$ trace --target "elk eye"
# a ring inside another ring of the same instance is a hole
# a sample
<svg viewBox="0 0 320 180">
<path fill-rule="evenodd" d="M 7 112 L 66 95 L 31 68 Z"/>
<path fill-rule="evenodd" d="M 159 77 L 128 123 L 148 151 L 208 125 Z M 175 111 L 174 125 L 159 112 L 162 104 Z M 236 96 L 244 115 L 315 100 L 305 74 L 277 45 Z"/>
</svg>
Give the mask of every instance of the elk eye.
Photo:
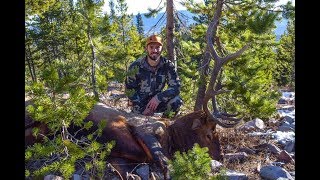
<svg viewBox="0 0 320 180">
<path fill-rule="evenodd" d="M 208 133 L 207 138 L 210 140 L 212 140 L 212 135 L 211 137 Z"/>
</svg>

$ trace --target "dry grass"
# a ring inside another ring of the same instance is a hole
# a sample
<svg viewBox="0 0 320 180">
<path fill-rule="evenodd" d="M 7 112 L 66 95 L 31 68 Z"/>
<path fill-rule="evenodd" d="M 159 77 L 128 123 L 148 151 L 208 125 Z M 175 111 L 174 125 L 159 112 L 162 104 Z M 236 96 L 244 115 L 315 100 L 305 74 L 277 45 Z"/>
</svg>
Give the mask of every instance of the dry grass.
<svg viewBox="0 0 320 180">
<path fill-rule="evenodd" d="M 267 151 L 267 150 L 258 151 L 254 146 L 271 141 L 268 139 L 261 138 L 257 136 L 250 136 L 246 133 L 242 131 L 239 131 L 235 129 L 217 129 L 220 136 L 220 140 L 223 154 L 241 152 L 241 148 L 248 148 L 256 152 L 252 154 L 247 153 L 248 157 L 241 161 L 231 161 L 225 160 L 221 162 L 225 168 L 246 174 L 248 178 L 253 180 L 260 179 L 259 171 L 261 167 L 268 165 L 273 162 L 277 162 L 277 155 Z M 286 163 L 281 167 L 289 171 L 294 171 L 295 167 L 293 163 Z"/>
<path fill-rule="evenodd" d="M 250 136 L 246 133 L 242 131 L 237 130 L 234 128 L 218 128 L 217 130 L 219 134 L 223 154 L 241 152 L 241 148 L 248 148 L 252 150 L 256 150 L 255 147 L 260 144 L 267 143 L 269 142 L 276 145 L 271 139 L 262 138 L 257 136 Z M 222 163 L 225 168 L 246 174 L 250 180 L 254 180 L 261 179 L 259 172 L 260 168 L 264 166 L 269 165 L 273 162 L 278 162 L 277 155 L 267 151 L 268 150 L 260 150 L 255 153 L 251 154 L 247 153 L 248 157 L 241 161 L 234 161 L 230 162 L 225 159 Z M 114 100 L 105 101 L 105 103 L 113 107 L 124 110 L 129 111 L 127 104 L 127 98 L 122 95 L 120 99 Z M 291 171 L 295 171 L 295 165 L 292 163 L 287 163 L 281 166 L 289 172 Z M 118 91 L 114 89 L 107 93 L 114 94 L 121 94 L 122 90 Z M 277 125 L 269 125 L 266 123 L 267 126 L 266 129 L 277 129 Z M 188 112 L 181 112 L 182 116 Z M 279 147 L 281 150 L 283 148 Z"/>
</svg>

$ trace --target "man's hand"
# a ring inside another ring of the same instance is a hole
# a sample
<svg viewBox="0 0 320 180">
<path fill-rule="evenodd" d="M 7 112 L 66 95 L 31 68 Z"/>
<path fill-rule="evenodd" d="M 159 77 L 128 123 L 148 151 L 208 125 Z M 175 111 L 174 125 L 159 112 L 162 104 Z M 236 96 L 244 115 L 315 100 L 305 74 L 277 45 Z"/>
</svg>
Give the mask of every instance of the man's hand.
<svg viewBox="0 0 320 180">
<path fill-rule="evenodd" d="M 158 100 L 155 95 L 148 103 L 145 110 L 144 110 L 142 114 L 145 115 L 153 115 L 160 102 Z"/>
<path fill-rule="evenodd" d="M 151 116 L 155 113 L 153 111 L 146 107 L 146 108 L 142 113 L 143 115 L 147 116 Z"/>
<path fill-rule="evenodd" d="M 156 97 L 155 95 L 148 103 L 146 107 L 147 109 L 148 107 L 151 111 L 155 111 L 158 106 L 160 102 L 159 101 Z"/>
<path fill-rule="evenodd" d="M 131 106 L 129 107 L 133 106 L 133 104 L 131 100 L 128 100 L 128 106 Z"/>
</svg>

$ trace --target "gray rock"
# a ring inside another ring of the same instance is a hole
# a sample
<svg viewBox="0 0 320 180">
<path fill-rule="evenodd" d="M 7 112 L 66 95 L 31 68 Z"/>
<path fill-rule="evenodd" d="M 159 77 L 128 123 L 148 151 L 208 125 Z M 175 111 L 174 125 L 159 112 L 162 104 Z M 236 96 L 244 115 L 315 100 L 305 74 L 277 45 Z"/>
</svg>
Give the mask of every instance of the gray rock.
<svg viewBox="0 0 320 180">
<path fill-rule="evenodd" d="M 254 118 L 256 119 L 247 122 L 238 128 L 239 130 L 246 131 L 261 130 L 263 130 L 265 128 L 265 124 L 264 123 L 261 119 L 257 118 Z"/>
<path fill-rule="evenodd" d="M 212 172 L 218 172 L 222 166 L 222 162 L 221 164 L 220 162 L 215 160 L 211 160 L 211 168 Z"/>
<path fill-rule="evenodd" d="M 81 176 L 78 174 L 74 174 L 73 176 L 73 180 L 81 180 Z"/>
<path fill-rule="evenodd" d="M 237 160 L 242 161 L 248 157 L 248 155 L 244 152 L 239 152 L 235 153 L 228 153 L 223 156 L 224 158 L 225 159 L 229 161 L 235 161 Z"/>
<path fill-rule="evenodd" d="M 136 173 L 140 176 L 142 180 L 148 180 L 149 178 L 149 166 L 145 164 L 145 165 L 138 166 L 140 167 L 136 169 Z"/>
<path fill-rule="evenodd" d="M 295 132 L 291 131 L 286 132 L 278 131 L 277 132 L 272 134 L 272 137 L 279 143 L 284 146 L 285 146 L 290 142 L 294 141 L 295 139 Z"/>
<path fill-rule="evenodd" d="M 269 166 L 265 166 L 260 169 L 260 176 L 265 179 L 270 180 L 277 180 L 279 178 L 286 178 L 290 180 L 293 180 L 293 178 L 290 174 L 289 172 L 282 168 L 277 166 L 273 166 L 271 165 Z"/>
<path fill-rule="evenodd" d="M 278 102 L 278 104 L 287 104 L 287 100 L 283 98 L 280 98 Z"/>
<path fill-rule="evenodd" d="M 279 161 L 287 163 L 292 162 L 294 163 L 294 159 L 292 158 L 290 154 L 288 154 L 288 152 L 284 150 L 283 151 L 282 150 L 278 156 L 278 159 Z"/>
<path fill-rule="evenodd" d="M 291 124 L 296 121 L 295 120 L 294 118 L 289 116 L 285 116 L 282 121 L 285 123 Z"/>
<path fill-rule="evenodd" d="M 226 173 L 226 177 L 227 175 L 228 180 L 248 180 L 248 179 L 247 175 L 242 173 L 231 170 L 227 170 Z"/>
<path fill-rule="evenodd" d="M 291 131 L 295 132 L 295 126 L 290 124 L 284 123 L 278 127 L 278 131 L 287 132 L 287 131 Z"/>
<path fill-rule="evenodd" d="M 63 178 L 59 176 L 53 175 L 46 175 L 44 178 L 44 180 L 63 180 Z"/>
<path fill-rule="evenodd" d="M 256 148 L 260 150 L 261 151 L 267 150 L 268 151 L 273 153 L 274 154 L 280 154 L 281 151 L 280 148 L 279 148 L 273 144 L 267 143 L 262 143 L 264 144 L 260 144 L 255 147 Z"/>
<path fill-rule="evenodd" d="M 285 150 L 290 153 L 295 151 L 295 140 L 291 141 L 290 140 L 286 146 L 285 146 L 284 150 Z"/>
<path fill-rule="evenodd" d="M 251 149 L 247 147 L 242 147 L 244 148 L 241 148 L 237 151 L 242 152 L 244 152 L 248 154 L 255 154 L 256 153 L 255 150 Z"/>
</svg>

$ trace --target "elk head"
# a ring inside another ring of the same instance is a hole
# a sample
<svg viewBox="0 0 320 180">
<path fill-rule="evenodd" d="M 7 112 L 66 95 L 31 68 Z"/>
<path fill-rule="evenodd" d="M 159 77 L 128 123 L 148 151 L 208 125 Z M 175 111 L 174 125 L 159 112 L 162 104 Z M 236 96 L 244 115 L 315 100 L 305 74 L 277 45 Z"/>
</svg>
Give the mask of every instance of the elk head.
<svg viewBox="0 0 320 180">
<path fill-rule="evenodd" d="M 173 153 L 177 151 L 181 151 L 185 152 L 193 147 L 196 142 L 202 147 L 208 147 L 208 152 L 212 158 L 216 160 L 220 160 L 221 158 L 220 145 L 218 136 L 215 130 L 217 125 L 212 121 L 207 121 L 207 116 L 205 112 L 201 110 L 199 110 L 186 115 L 179 118 L 175 120 L 173 124 L 168 127 L 169 139 L 168 138 L 169 143 L 168 152 L 169 156 L 172 157 Z"/>
</svg>

